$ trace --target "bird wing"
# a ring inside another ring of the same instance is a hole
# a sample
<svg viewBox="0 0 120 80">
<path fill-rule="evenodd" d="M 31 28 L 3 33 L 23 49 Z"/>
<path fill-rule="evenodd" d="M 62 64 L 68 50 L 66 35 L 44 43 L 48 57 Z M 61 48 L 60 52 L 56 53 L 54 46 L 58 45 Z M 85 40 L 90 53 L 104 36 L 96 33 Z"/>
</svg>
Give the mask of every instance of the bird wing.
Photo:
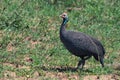
<svg viewBox="0 0 120 80">
<path fill-rule="evenodd" d="M 87 51 L 88 52 L 94 53 L 97 54 L 95 53 L 99 54 L 97 53 L 102 54 L 100 53 L 104 54 L 104 49 L 102 45 L 98 40 L 91 37 L 83 33 L 70 31 L 68 32 L 69 34 L 68 39 L 71 41 L 69 42 L 79 50 Z M 102 52 L 101 53 L 101 51 L 102 51 Z"/>
<path fill-rule="evenodd" d="M 91 38 L 96 45 L 100 48 L 103 53 L 104 54 L 105 54 L 105 50 L 101 42 L 96 39 L 91 37 Z"/>
</svg>

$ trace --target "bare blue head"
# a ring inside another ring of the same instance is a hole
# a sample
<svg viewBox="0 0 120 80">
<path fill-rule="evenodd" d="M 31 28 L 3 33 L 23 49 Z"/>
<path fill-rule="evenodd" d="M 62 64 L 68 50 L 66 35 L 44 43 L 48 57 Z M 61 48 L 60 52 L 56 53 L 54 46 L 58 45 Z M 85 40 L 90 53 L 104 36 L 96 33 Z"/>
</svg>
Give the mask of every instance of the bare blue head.
<svg viewBox="0 0 120 80">
<path fill-rule="evenodd" d="M 67 13 L 64 13 L 59 16 L 62 18 L 63 18 L 63 22 L 62 25 L 64 25 L 68 22 L 68 18 Z"/>
</svg>

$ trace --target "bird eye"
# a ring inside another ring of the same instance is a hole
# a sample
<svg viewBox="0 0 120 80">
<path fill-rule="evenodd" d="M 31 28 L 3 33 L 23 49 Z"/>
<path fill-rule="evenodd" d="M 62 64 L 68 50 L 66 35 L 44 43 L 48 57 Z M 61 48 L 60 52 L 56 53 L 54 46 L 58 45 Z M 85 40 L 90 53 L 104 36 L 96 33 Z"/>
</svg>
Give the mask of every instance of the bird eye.
<svg viewBox="0 0 120 80">
<path fill-rule="evenodd" d="M 65 16 L 67 15 L 62 15 Z"/>
</svg>

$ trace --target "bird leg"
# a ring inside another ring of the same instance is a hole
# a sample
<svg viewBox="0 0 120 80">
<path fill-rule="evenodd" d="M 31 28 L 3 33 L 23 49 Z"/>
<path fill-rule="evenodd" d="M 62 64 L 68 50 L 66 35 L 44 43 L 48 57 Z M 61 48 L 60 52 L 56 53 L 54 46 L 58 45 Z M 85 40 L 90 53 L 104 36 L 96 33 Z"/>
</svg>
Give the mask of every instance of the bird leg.
<svg viewBox="0 0 120 80">
<path fill-rule="evenodd" d="M 81 65 L 81 68 L 82 70 L 85 63 L 85 60 L 83 59 L 79 61 L 76 69 L 78 69 Z"/>
<path fill-rule="evenodd" d="M 83 59 L 86 60 L 90 58 L 92 56 L 88 56 Z"/>
<path fill-rule="evenodd" d="M 85 60 L 89 59 L 91 56 L 87 56 L 86 58 L 82 57 L 81 59 L 83 60 L 80 60 L 78 64 L 76 69 L 78 69 L 81 65 L 81 68 L 82 70 L 85 64 Z"/>
</svg>

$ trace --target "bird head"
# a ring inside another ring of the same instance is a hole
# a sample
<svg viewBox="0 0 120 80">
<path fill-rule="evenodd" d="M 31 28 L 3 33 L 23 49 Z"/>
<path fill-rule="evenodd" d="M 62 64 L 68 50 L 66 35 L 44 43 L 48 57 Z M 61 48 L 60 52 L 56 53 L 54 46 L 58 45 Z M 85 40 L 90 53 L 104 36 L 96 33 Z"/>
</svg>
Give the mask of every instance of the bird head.
<svg viewBox="0 0 120 80">
<path fill-rule="evenodd" d="M 64 13 L 60 15 L 61 18 L 66 19 L 68 18 L 67 13 L 64 12 Z"/>
<path fill-rule="evenodd" d="M 68 22 L 68 18 L 67 13 L 64 12 L 64 13 L 59 16 L 62 18 L 63 18 L 63 24 L 66 24 Z"/>
</svg>

